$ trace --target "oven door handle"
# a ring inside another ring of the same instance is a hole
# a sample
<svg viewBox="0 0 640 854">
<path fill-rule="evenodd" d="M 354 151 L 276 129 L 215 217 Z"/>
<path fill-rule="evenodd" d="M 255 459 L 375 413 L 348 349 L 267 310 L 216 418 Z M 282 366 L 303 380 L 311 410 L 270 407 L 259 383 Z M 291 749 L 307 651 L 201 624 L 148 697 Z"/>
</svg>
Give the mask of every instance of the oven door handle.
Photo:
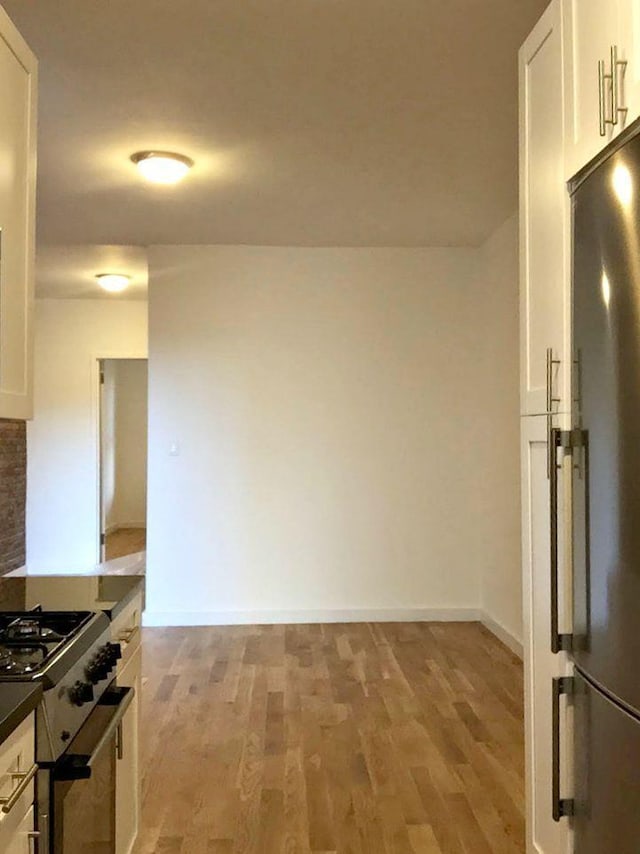
<svg viewBox="0 0 640 854">
<path fill-rule="evenodd" d="M 99 700 L 98 705 L 117 706 L 117 710 L 109 722 L 90 755 L 68 753 L 54 770 L 54 779 L 58 781 L 70 781 L 90 778 L 93 766 L 102 751 L 116 733 L 135 695 L 135 689 L 131 687 L 120 687 L 107 693 Z"/>
</svg>

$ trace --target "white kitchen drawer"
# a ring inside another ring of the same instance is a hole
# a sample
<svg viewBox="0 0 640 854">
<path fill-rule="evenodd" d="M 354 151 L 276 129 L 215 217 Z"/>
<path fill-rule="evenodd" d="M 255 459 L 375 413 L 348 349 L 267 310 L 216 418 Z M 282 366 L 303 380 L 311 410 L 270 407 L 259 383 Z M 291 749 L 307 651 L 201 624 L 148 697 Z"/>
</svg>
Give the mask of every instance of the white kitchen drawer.
<svg viewBox="0 0 640 854">
<path fill-rule="evenodd" d="M 0 852 L 8 850 L 2 846 L 9 833 L 13 834 L 34 800 L 35 786 L 33 775 L 35 768 L 35 712 L 20 724 L 17 728 L 0 746 L 0 797 L 9 798 L 23 782 L 25 778 L 13 775 L 27 775 L 32 778 L 20 796 L 15 802 L 8 813 L 0 810 Z"/>
<path fill-rule="evenodd" d="M 112 622 L 112 640 L 121 644 L 122 658 L 118 663 L 118 675 L 122 672 L 140 645 L 141 635 L 140 637 L 143 602 L 143 594 L 141 590 Z"/>
<path fill-rule="evenodd" d="M 13 809 L 0 828 L 0 853 L 5 854 L 30 854 L 34 850 L 29 838 L 34 833 L 34 808 L 32 804 L 25 813 L 21 814 Z"/>
<path fill-rule="evenodd" d="M 119 686 L 134 687 L 135 695 L 124 719 L 121 731 L 122 746 L 116 766 L 116 854 L 131 854 L 138 832 L 140 803 L 139 722 L 142 682 L 141 664 L 142 652 L 139 645 L 137 649 L 129 660 L 127 665 L 118 676 Z"/>
</svg>

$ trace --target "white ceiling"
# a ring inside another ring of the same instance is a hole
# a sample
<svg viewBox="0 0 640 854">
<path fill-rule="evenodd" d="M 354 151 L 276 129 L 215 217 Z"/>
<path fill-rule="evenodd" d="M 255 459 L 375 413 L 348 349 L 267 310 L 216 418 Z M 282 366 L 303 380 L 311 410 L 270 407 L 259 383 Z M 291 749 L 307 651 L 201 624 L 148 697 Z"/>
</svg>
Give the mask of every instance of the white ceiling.
<svg viewBox="0 0 640 854">
<path fill-rule="evenodd" d="M 515 209 L 517 196 L 517 49 L 548 0 L 132 0 L 0 0 L 41 60 L 38 239 L 44 245 L 195 243 L 374 246 L 478 245 Z M 128 158 L 133 151 L 148 148 L 175 149 L 193 157 L 197 165 L 182 185 L 157 188 L 143 183 Z"/>
</svg>

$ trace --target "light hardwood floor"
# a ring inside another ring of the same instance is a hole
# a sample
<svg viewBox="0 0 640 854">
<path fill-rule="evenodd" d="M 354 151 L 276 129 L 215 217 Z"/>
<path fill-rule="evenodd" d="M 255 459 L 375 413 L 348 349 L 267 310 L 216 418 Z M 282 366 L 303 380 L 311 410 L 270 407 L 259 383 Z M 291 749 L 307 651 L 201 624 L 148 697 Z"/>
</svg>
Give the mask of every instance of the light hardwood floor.
<svg viewBox="0 0 640 854">
<path fill-rule="evenodd" d="M 105 542 L 105 559 L 110 560 L 139 552 L 145 550 L 146 546 L 146 528 L 123 528 L 112 532 L 106 535 Z"/>
<path fill-rule="evenodd" d="M 479 624 L 413 623 L 163 629 L 144 629 L 143 754 L 143 809 L 138 854 L 454 854 L 510 854 L 524 851 L 523 738 L 522 668 L 516 657 Z"/>
</svg>

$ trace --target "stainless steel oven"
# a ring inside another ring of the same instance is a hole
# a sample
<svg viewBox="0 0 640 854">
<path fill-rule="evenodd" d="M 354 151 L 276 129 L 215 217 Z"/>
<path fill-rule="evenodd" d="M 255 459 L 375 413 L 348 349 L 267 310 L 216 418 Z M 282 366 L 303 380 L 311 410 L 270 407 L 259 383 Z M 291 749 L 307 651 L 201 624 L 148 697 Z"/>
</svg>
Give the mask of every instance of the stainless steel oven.
<svg viewBox="0 0 640 854">
<path fill-rule="evenodd" d="M 122 778 L 122 723 L 134 696 L 134 688 L 118 686 L 116 679 L 117 663 L 122 657 L 120 644 L 111 642 L 111 625 L 106 613 L 85 611 L 44 611 L 40 607 L 24 612 L 0 612 L 0 681 L 19 681 L 38 682 L 44 690 L 36 711 L 36 839 L 39 854 L 116 854 L 116 777 Z"/>
<path fill-rule="evenodd" d="M 115 807 L 117 763 L 122 760 L 122 721 L 134 696 L 134 688 L 116 687 L 114 682 L 102 695 L 76 735 L 70 740 L 67 748 L 54 764 L 41 766 L 37 780 L 37 790 L 40 838 L 42 854 L 115 854 Z"/>
</svg>

